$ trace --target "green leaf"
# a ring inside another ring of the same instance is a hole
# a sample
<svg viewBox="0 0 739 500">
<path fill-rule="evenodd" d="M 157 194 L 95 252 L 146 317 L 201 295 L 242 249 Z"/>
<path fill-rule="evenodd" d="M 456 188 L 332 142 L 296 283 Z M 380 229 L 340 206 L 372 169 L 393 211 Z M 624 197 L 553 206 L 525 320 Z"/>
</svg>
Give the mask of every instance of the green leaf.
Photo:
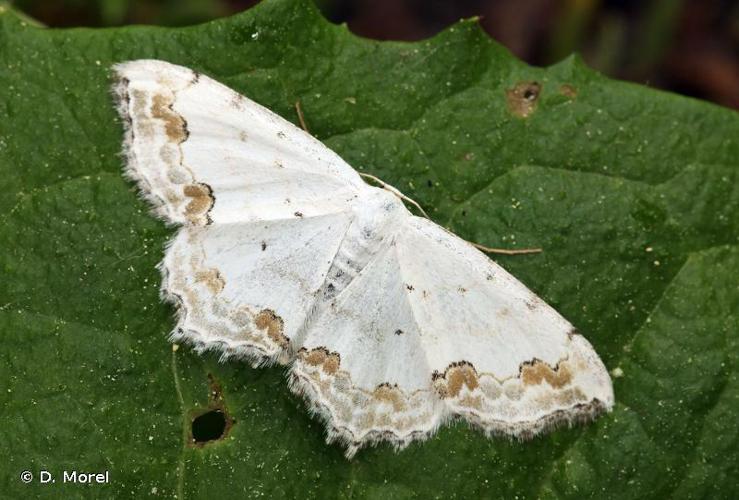
<svg viewBox="0 0 739 500">
<path fill-rule="evenodd" d="M 11 497 L 309 497 L 728 498 L 739 497 L 739 384 L 737 380 L 739 233 L 739 118 L 735 112 L 639 86 L 607 80 L 572 58 L 546 69 L 526 66 L 485 36 L 474 21 L 463 21 L 430 40 L 416 43 L 383 43 L 360 39 L 324 20 L 305 0 L 269 0 L 241 15 L 190 28 L 44 29 L 0 5 L 0 327 L 1 340 L 0 440 L 4 447 L 0 490 Z M 351 463 L 323 440 L 323 429 L 287 389 L 282 369 L 255 369 L 172 348 L 165 338 L 173 324 L 173 310 L 159 301 L 157 264 L 172 230 L 151 217 L 132 184 L 121 177 L 121 128 L 109 94 L 109 66 L 116 61 L 155 57 L 192 67 L 221 81 L 297 123 L 294 103 L 300 99 L 310 130 L 357 168 L 375 174 L 420 202 L 433 218 L 467 239 L 496 247 L 544 246 L 544 254 L 497 259 L 585 333 L 614 375 L 617 408 L 591 425 L 561 430 L 527 444 L 487 438 L 459 423 L 443 429 L 433 438 L 396 454 L 387 445 L 361 452 Z M 233 422 L 225 438 L 199 447 L 188 442 L 192 418 L 212 407 L 224 407 Z M 108 485 L 61 484 L 63 471 L 111 471 Z M 55 473 L 54 485 L 38 484 L 41 469 Z M 19 477 L 22 470 L 31 470 L 37 480 L 24 485 Z"/>
</svg>

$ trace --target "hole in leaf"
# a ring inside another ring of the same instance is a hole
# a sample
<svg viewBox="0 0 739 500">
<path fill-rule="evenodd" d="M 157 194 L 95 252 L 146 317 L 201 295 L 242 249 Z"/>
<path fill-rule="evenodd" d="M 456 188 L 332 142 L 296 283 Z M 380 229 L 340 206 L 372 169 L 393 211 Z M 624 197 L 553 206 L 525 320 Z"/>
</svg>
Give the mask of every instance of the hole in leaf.
<svg viewBox="0 0 739 500">
<path fill-rule="evenodd" d="M 192 421 L 192 434 L 193 442 L 197 444 L 203 444 L 210 441 L 217 440 L 224 436 L 228 422 L 226 415 L 219 409 L 206 412 L 196 417 Z"/>
<path fill-rule="evenodd" d="M 520 82 L 512 88 L 506 90 L 506 95 L 509 109 L 513 114 L 523 118 L 528 117 L 536 108 L 537 102 L 543 86 L 537 82 Z"/>
</svg>

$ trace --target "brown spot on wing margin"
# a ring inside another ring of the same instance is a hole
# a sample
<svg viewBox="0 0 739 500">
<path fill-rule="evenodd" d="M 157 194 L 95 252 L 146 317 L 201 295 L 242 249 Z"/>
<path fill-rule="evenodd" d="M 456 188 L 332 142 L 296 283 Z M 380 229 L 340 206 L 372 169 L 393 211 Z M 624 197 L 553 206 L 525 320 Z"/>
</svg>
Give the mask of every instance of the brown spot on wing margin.
<svg viewBox="0 0 739 500">
<path fill-rule="evenodd" d="M 202 183 L 194 183 L 183 186 L 183 194 L 191 199 L 185 207 L 185 214 L 189 221 L 194 224 L 198 224 L 203 216 L 205 217 L 205 224 L 211 224 L 210 211 L 215 203 L 215 199 L 212 193 L 212 189 L 208 184 Z"/>
<path fill-rule="evenodd" d="M 165 124 L 165 131 L 170 140 L 178 144 L 180 144 L 188 138 L 188 133 L 185 120 L 177 113 L 172 108 L 172 103 L 164 94 L 155 94 L 152 98 L 151 112 L 153 117 L 162 120 Z"/>
<path fill-rule="evenodd" d="M 465 385 L 470 392 L 479 387 L 479 376 L 473 364 L 467 361 L 458 361 L 450 364 L 442 373 L 434 371 L 432 375 L 432 383 L 441 398 L 453 398 L 458 396 Z M 520 363 L 518 377 L 521 381 L 523 386 L 537 385 L 545 381 L 553 387 L 558 389 L 568 385 L 572 380 L 573 375 L 565 359 L 553 367 L 535 357 L 533 360 Z"/>
<path fill-rule="evenodd" d="M 445 370 L 443 374 L 436 371 L 432 374 L 432 381 L 439 395 L 443 398 L 457 397 L 464 385 L 471 391 L 478 387 L 479 383 L 477 372 L 472 364 L 466 361 L 461 361 L 450 364 Z"/>
<path fill-rule="evenodd" d="M 382 383 L 376 387 L 372 394 L 376 400 L 392 405 L 394 411 L 399 412 L 406 410 L 405 397 L 401 390 L 398 388 L 397 384 Z"/>
<path fill-rule="evenodd" d="M 340 356 L 338 353 L 329 351 L 326 347 L 318 347 L 310 350 L 310 351 L 302 347 L 298 353 L 298 356 L 309 365 L 314 366 L 320 366 L 326 374 L 331 375 L 335 374 L 338 370 L 340 366 Z"/>
<path fill-rule="evenodd" d="M 225 286 L 225 282 L 220 274 L 219 270 L 215 268 L 211 268 L 209 269 L 195 272 L 195 282 L 202 282 L 213 294 L 217 294 L 221 292 Z"/>
<path fill-rule="evenodd" d="M 284 320 L 271 309 L 264 309 L 255 316 L 254 322 L 257 328 L 261 330 L 266 330 L 268 337 L 281 347 L 283 348 L 287 348 L 289 344 L 289 338 L 284 335 Z"/>
<path fill-rule="evenodd" d="M 569 384 L 572 380 L 572 374 L 566 361 L 561 362 L 553 368 L 546 363 L 537 359 L 523 363 L 520 368 L 520 377 L 524 386 L 537 385 L 545 381 L 554 388 L 561 388 Z"/>
</svg>

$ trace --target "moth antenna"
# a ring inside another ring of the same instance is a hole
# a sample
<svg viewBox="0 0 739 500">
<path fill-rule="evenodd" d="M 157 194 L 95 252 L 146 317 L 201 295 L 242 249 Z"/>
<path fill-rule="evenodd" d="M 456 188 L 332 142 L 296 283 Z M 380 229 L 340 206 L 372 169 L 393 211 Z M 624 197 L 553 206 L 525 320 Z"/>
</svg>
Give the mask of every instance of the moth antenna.
<svg viewBox="0 0 739 500">
<path fill-rule="evenodd" d="M 306 133 L 310 133 L 310 132 L 307 126 L 301 106 L 301 104 L 299 100 L 298 99 L 295 103 L 295 107 L 301 127 Z"/>
<path fill-rule="evenodd" d="M 423 216 L 430 220 L 432 219 L 429 216 L 418 203 L 414 200 L 408 197 L 401 192 L 396 188 L 386 183 L 377 177 L 373 175 L 366 173 L 358 172 L 360 176 L 370 179 L 377 183 L 384 189 L 392 193 L 401 199 L 411 204 L 418 209 Z"/>
<path fill-rule="evenodd" d="M 418 209 L 427 219 L 432 220 L 429 216 L 416 201 L 408 197 L 392 186 L 386 183 L 377 177 L 371 174 L 359 172 L 360 176 L 370 179 L 379 184 L 383 188 L 393 193 L 401 199 L 410 203 Z M 481 244 L 465 240 L 473 246 L 484 252 L 507 255 L 518 255 L 527 254 L 540 253 L 544 250 L 541 248 L 515 249 L 504 249 L 487 247 Z"/>
<path fill-rule="evenodd" d="M 482 245 L 478 243 L 467 241 L 472 245 L 482 251 L 487 253 L 491 253 L 507 255 L 517 255 L 539 253 L 543 252 L 542 248 L 513 249 L 492 248 Z"/>
</svg>

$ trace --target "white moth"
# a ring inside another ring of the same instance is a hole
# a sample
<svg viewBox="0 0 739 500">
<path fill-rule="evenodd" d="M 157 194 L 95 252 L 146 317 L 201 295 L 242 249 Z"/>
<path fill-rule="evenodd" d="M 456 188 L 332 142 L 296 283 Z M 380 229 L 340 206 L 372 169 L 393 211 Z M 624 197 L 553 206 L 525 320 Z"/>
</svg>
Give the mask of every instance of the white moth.
<svg viewBox="0 0 739 500">
<path fill-rule="evenodd" d="M 590 344 L 565 319 L 475 247 L 427 219 L 412 215 L 395 193 L 366 184 L 348 164 L 313 137 L 270 111 L 221 84 L 190 69 L 155 60 L 138 60 L 115 65 L 117 106 L 125 125 L 126 170 L 164 221 L 181 226 L 167 248 L 161 267 L 163 296 L 177 305 L 180 318 L 170 339 L 258 364 L 281 363 L 289 366 L 289 384 L 327 424 L 329 441 L 341 441 L 349 458 L 362 446 L 385 440 L 400 448 L 431 435 L 440 425 L 459 416 L 487 433 L 529 438 L 560 424 L 589 420 L 612 407 L 614 400 L 610 376 Z"/>
</svg>

